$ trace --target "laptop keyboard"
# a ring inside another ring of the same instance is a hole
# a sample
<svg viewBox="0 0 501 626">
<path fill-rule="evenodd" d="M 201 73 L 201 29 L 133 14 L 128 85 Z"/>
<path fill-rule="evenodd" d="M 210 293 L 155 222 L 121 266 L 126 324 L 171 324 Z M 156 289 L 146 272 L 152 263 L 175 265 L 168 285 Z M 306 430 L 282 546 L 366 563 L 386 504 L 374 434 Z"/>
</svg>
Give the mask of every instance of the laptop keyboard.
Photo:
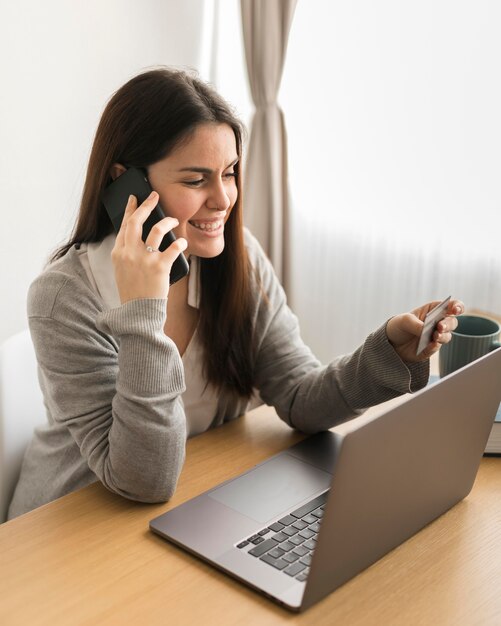
<svg viewBox="0 0 501 626">
<path fill-rule="evenodd" d="M 312 555 L 316 545 L 316 540 L 323 515 L 324 507 L 329 492 L 327 491 L 309 502 L 237 544 L 236 548 L 243 549 L 248 548 L 247 554 L 262 561 L 292 577 L 304 582 L 308 576 Z"/>
</svg>

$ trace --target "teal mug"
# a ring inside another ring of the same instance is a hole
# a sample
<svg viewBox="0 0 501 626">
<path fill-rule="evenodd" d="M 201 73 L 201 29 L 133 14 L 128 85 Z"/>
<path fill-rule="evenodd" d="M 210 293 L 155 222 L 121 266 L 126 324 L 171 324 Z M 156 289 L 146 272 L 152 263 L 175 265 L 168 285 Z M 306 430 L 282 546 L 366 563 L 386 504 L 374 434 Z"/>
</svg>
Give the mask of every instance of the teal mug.
<svg viewBox="0 0 501 626">
<path fill-rule="evenodd" d="M 443 377 L 486 354 L 500 346 L 499 339 L 501 327 L 495 320 L 481 316 L 471 315 L 462 315 L 457 318 L 458 326 L 456 330 L 452 332 L 452 339 L 449 343 L 442 346 L 439 353 L 439 375 Z"/>
</svg>

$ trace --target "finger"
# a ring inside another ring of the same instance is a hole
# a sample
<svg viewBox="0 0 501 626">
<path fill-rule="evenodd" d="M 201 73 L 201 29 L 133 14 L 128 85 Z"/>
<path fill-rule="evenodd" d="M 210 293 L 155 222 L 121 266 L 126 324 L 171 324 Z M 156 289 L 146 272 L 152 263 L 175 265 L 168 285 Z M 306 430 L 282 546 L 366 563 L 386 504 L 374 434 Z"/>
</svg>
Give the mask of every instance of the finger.
<svg viewBox="0 0 501 626">
<path fill-rule="evenodd" d="M 172 267 L 173 264 L 177 257 L 187 249 L 188 243 L 186 239 L 182 237 L 180 237 L 170 244 L 166 250 L 160 253 L 162 259 Z"/>
<path fill-rule="evenodd" d="M 441 344 L 436 341 L 433 341 L 423 351 L 419 357 L 423 360 L 429 359 L 434 354 L 440 350 Z"/>
<path fill-rule="evenodd" d="M 159 248 L 165 235 L 178 225 L 179 225 L 179 221 L 175 218 L 170 217 L 166 217 L 155 224 L 151 229 L 146 239 L 145 244 L 150 246 L 155 249 Z"/>
<path fill-rule="evenodd" d="M 419 319 L 424 320 L 427 314 L 441 302 L 439 301 L 433 301 L 411 311 L 411 313 Z"/>
<path fill-rule="evenodd" d="M 433 337 L 434 342 L 435 342 L 441 345 L 445 344 L 450 342 L 452 338 L 452 334 L 449 332 L 443 332 L 435 331 Z"/>
<path fill-rule="evenodd" d="M 137 208 L 137 199 L 134 195 L 130 195 L 126 206 L 123 218 L 121 223 L 120 228 L 117 234 L 116 242 L 119 246 L 124 245 L 125 241 L 125 234 L 127 226 L 127 222 L 130 217 Z"/>
<path fill-rule="evenodd" d="M 464 313 L 465 307 L 464 303 L 462 301 L 458 300 L 451 300 L 449 303 L 447 311 L 448 315 L 460 315 Z"/>
<path fill-rule="evenodd" d="M 158 193 L 153 191 L 147 198 L 128 218 L 125 233 L 125 244 L 127 245 L 136 246 L 143 243 L 142 240 L 142 229 L 143 225 L 157 204 L 159 198 Z"/>
<path fill-rule="evenodd" d="M 436 330 L 437 330 L 441 333 L 450 332 L 455 330 L 458 326 L 458 321 L 456 317 L 449 316 L 441 320 L 437 324 Z"/>
</svg>

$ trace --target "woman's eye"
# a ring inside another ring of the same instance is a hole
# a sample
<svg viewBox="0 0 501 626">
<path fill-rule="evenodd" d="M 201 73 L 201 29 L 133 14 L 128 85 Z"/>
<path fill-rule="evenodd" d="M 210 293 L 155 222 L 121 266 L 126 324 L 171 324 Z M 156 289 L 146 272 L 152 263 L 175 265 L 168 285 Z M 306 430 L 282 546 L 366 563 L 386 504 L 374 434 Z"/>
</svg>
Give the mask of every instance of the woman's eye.
<svg viewBox="0 0 501 626">
<path fill-rule="evenodd" d="M 225 173 L 225 178 L 229 178 L 229 179 L 237 177 L 236 176 L 236 172 L 230 172 L 226 174 Z"/>
<path fill-rule="evenodd" d="M 195 180 L 185 181 L 185 183 L 186 185 L 196 187 L 201 185 L 204 181 L 204 179 L 199 179 Z"/>
</svg>

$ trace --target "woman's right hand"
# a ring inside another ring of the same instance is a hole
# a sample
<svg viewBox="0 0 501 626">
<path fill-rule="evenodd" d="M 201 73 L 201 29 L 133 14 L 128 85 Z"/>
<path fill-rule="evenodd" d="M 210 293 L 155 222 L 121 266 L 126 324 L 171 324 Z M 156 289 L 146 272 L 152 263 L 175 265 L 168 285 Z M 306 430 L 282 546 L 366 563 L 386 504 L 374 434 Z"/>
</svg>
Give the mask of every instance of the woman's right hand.
<svg viewBox="0 0 501 626">
<path fill-rule="evenodd" d="M 170 271 L 175 260 L 187 247 L 187 241 L 183 238 L 176 239 L 164 252 L 157 251 L 165 234 L 178 225 L 178 219 L 166 217 L 154 225 L 144 243 L 141 238 L 143 225 L 158 202 L 158 193 L 152 192 L 148 198 L 137 208 L 137 198 L 131 195 L 128 201 L 123 220 L 111 255 L 114 268 L 117 286 L 122 304 L 132 300 L 145 298 L 154 299 L 164 299 L 168 296 Z M 148 251 L 147 246 L 153 248 L 152 252 Z"/>
</svg>

